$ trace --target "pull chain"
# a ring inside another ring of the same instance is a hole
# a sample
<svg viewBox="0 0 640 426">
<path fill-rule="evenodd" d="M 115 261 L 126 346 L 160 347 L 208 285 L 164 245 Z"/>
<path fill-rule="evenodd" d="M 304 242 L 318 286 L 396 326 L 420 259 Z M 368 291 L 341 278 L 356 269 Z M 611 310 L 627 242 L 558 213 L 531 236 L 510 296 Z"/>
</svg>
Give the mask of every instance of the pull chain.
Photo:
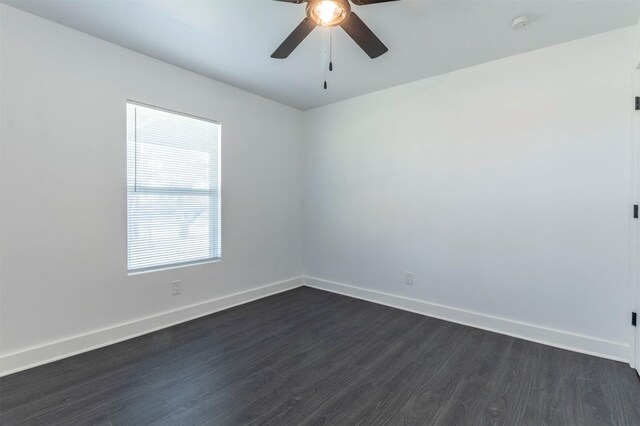
<svg viewBox="0 0 640 426">
<path fill-rule="evenodd" d="M 327 54 L 326 50 L 327 38 L 327 29 L 325 26 L 324 37 L 324 53 L 323 58 L 324 82 L 324 89 L 326 90 L 328 86 L 327 85 L 327 71 L 326 62 Z"/>
<path fill-rule="evenodd" d="M 329 71 L 332 71 L 333 69 L 332 56 L 332 33 L 333 27 L 330 27 L 329 32 Z"/>
</svg>

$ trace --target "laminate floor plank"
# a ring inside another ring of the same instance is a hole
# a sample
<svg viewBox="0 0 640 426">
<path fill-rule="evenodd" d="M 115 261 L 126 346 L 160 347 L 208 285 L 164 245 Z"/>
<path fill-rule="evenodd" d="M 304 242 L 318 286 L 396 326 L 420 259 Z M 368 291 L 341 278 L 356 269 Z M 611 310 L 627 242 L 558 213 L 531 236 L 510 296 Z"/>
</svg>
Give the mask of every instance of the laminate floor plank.
<svg viewBox="0 0 640 426">
<path fill-rule="evenodd" d="M 33 402 L 33 396 L 43 397 L 62 388 L 69 389 L 99 377 L 111 375 L 121 368 L 128 369 L 133 367 L 138 372 L 156 369 L 165 362 L 184 357 L 184 342 L 189 342 L 189 352 L 198 354 L 200 347 L 209 347 L 232 346 L 239 339 L 248 340 L 256 336 L 261 338 L 268 333 L 276 331 L 281 324 L 287 326 L 322 314 L 322 309 L 329 309 L 322 296 L 303 304 L 305 295 L 291 295 L 288 300 L 283 294 L 273 295 L 273 303 L 266 306 L 258 305 L 254 302 L 208 316 L 216 321 L 192 321 L 100 349 L 102 358 L 100 363 L 96 365 L 93 351 L 52 363 L 43 368 L 35 368 L 0 380 L 0 394 L 5 394 L 0 401 L 0 412 L 6 412 L 26 401 Z M 15 388 L 14 378 L 19 379 L 21 392 L 4 392 L 5 389 Z M 252 328 L 238 334 L 236 327 L 243 327 L 247 323 L 252 323 Z M 89 376 L 85 373 L 88 368 L 93 373 Z"/>
<path fill-rule="evenodd" d="M 226 336 L 231 342 L 219 342 L 215 331 L 211 334 L 216 337 L 215 341 L 201 342 L 199 338 L 187 346 L 188 350 L 184 352 L 184 346 L 178 344 L 164 352 L 157 352 L 154 357 L 150 353 L 148 358 L 143 360 L 145 368 L 139 368 L 133 374 L 129 364 L 125 370 L 114 368 L 107 374 L 96 377 L 88 377 L 87 381 L 62 387 L 59 391 L 47 396 L 47 400 L 42 405 L 53 408 L 49 415 L 64 419 L 68 413 L 73 414 L 76 410 L 75 404 L 87 405 L 87 400 L 97 403 L 119 398 L 100 398 L 106 389 L 123 387 L 119 379 L 131 380 L 132 374 L 146 378 L 146 382 L 138 378 L 135 384 L 123 389 L 126 393 L 115 396 L 126 398 L 129 393 L 134 393 L 140 388 L 149 388 L 149 381 L 154 383 L 193 377 L 193 374 L 203 374 L 215 369 L 228 368 L 228 364 L 218 359 L 223 356 L 232 359 L 233 365 L 242 363 L 238 351 L 260 357 L 265 355 L 264 351 L 260 352 L 252 350 L 251 346 L 260 345 L 266 340 L 272 339 L 275 332 L 287 337 L 287 330 L 293 327 L 305 327 L 309 321 L 317 321 L 317 317 L 334 318 L 333 315 L 323 316 L 337 307 L 328 305 L 315 309 L 307 309 L 304 317 L 300 312 L 300 317 L 294 322 L 291 317 L 285 317 L 283 322 L 272 321 L 270 328 L 267 323 L 262 330 L 258 326 L 240 334 L 237 328 L 231 327 L 231 323 L 225 321 L 226 331 L 233 328 L 235 332 Z M 35 418 L 38 413 L 29 410 L 30 406 L 21 405 L 28 413 L 21 415 L 28 419 Z M 335 304 L 338 308 L 349 300 L 344 300 Z M 177 370 L 183 372 L 177 378 L 173 372 Z M 12 414 L 14 410 L 8 408 L 5 413 Z M 142 363 L 131 363 L 140 367 Z M 173 365 L 166 365 L 171 360 Z M 157 390 L 151 385 L 150 390 Z M 252 332 L 259 329 L 258 333 Z"/>
<path fill-rule="evenodd" d="M 322 291 L 302 287 L 106 347 L 0 378 L 0 424 L 5 425 L 250 425 L 532 425 L 621 425 L 640 426 L 640 380 L 628 365 L 476 329 Z"/>
<path fill-rule="evenodd" d="M 349 341 L 347 348 L 339 347 L 329 356 L 321 358 L 314 364 L 299 375 L 295 375 L 275 389 L 274 393 L 266 395 L 258 400 L 246 410 L 239 412 L 237 416 L 223 419 L 222 423 L 228 422 L 233 423 L 273 424 L 299 424 L 315 410 L 329 400 L 333 400 L 342 390 L 351 386 L 365 373 L 374 375 L 380 365 L 387 363 L 399 356 L 403 348 L 402 340 L 416 330 L 418 324 L 408 325 L 403 319 L 396 318 L 383 324 L 376 324 L 363 334 L 356 337 L 354 341 Z M 251 412 L 256 405 L 259 413 L 271 408 L 267 416 L 254 416 Z"/>
<path fill-rule="evenodd" d="M 396 315 L 392 310 L 372 317 L 371 306 L 365 302 L 353 307 L 350 316 L 338 326 L 328 339 L 319 335 L 311 334 L 311 340 L 294 344 L 298 349 L 255 374 L 246 374 L 242 379 L 223 389 L 215 389 L 214 394 L 202 395 L 199 404 L 189 410 L 186 416 L 195 415 L 194 422 L 200 418 L 209 419 L 218 424 L 230 424 L 239 421 L 238 417 L 253 417 L 253 412 L 272 408 L 274 401 L 286 401 L 286 391 L 295 390 L 295 385 L 313 382 L 319 376 L 330 374 L 334 369 L 352 365 L 351 355 L 380 327 L 393 325 L 392 317 Z M 256 406 L 263 407 L 256 411 Z M 229 418 L 235 417 L 236 421 Z"/>
<path fill-rule="evenodd" d="M 409 333 L 393 338 L 399 342 L 387 353 L 382 352 L 377 358 L 375 363 L 367 367 L 367 374 L 358 375 L 351 383 L 332 393 L 323 401 L 312 400 L 298 410 L 297 416 L 287 420 L 286 423 L 294 424 L 303 421 L 307 424 L 352 424 L 369 414 L 368 424 L 380 421 L 378 411 L 388 404 L 389 400 L 404 401 L 405 396 L 404 391 L 408 382 L 417 369 L 425 366 L 424 360 L 429 357 L 429 348 L 435 350 L 439 339 L 447 337 L 449 329 L 444 321 L 433 320 L 414 314 L 409 315 L 414 315 L 413 322 L 418 326 Z"/>
</svg>

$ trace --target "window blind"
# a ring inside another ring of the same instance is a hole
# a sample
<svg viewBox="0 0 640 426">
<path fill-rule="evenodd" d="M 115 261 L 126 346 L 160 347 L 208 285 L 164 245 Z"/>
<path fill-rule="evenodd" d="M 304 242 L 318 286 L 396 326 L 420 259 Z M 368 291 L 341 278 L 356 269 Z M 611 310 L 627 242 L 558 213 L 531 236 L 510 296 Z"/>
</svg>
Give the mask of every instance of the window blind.
<svg viewBox="0 0 640 426">
<path fill-rule="evenodd" d="M 127 106 L 127 164 L 128 272 L 135 272 L 218 259 L 220 255 L 220 125 L 212 121 L 129 102 Z"/>
</svg>

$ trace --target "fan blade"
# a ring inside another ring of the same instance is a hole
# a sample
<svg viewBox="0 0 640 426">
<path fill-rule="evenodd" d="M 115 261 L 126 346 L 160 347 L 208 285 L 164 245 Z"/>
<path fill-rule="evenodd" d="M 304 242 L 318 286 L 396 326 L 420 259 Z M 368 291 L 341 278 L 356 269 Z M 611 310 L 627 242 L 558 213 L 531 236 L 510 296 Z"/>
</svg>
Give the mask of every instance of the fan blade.
<svg viewBox="0 0 640 426">
<path fill-rule="evenodd" d="M 304 2 L 307 0 L 273 0 L 276 1 L 285 2 L 299 4 Z M 386 0 L 387 1 L 394 1 L 392 0 Z M 382 1 L 386 1 L 384 0 L 382 0 Z"/>
<path fill-rule="evenodd" d="M 349 36 L 373 59 L 378 57 L 389 50 L 355 13 L 351 12 L 347 20 L 342 22 L 340 25 Z"/>
<path fill-rule="evenodd" d="M 386 2 L 395 1 L 399 1 L 397 0 L 351 0 L 352 3 L 359 6 L 373 4 Z M 281 1 L 288 1 L 286 0 L 278 0 Z"/>
<path fill-rule="evenodd" d="M 281 59 L 287 58 L 293 51 L 307 36 L 316 26 L 315 22 L 308 18 L 305 18 L 292 32 L 271 55 L 272 58 Z"/>
</svg>

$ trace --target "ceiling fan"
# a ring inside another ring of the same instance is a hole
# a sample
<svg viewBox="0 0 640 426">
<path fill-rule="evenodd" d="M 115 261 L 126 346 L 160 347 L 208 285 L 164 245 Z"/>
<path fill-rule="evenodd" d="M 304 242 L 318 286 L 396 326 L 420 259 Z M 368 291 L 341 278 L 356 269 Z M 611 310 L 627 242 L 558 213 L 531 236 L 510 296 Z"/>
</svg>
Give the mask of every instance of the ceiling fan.
<svg viewBox="0 0 640 426">
<path fill-rule="evenodd" d="M 365 52 L 372 59 L 384 54 L 388 49 L 360 18 L 352 11 L 348 0 L 275 0 L 279 1 L 298 4 L 306 2 L 306 16 L 303 20 L 272 54 L 271 58 L 282 59 L 287 58 L 293 51 L 307 36 L 316 26 L 327 27 L 340 26 Z M 359 6 L 398 0 L 350 0 L 354 4 Z"/>
</svg>

